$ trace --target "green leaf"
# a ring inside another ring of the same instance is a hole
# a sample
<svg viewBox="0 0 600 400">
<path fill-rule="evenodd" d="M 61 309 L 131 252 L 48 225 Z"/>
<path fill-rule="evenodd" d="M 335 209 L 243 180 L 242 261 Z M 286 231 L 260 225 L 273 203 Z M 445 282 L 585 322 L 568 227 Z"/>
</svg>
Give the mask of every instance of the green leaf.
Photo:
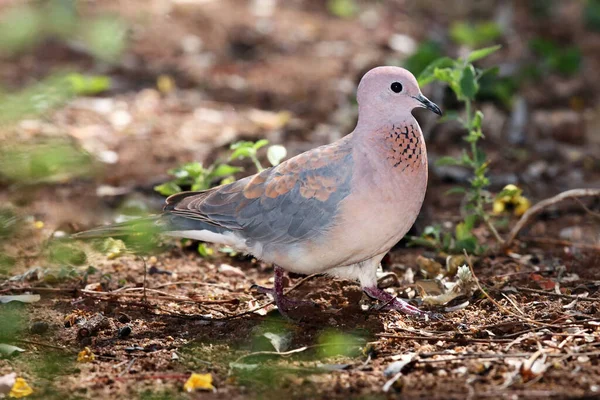
<svg viewBox="0 0 600 400">
<path fill-rule="evenodd" d="M 254 143 L 252 147 L 255 149 L 253 150 L 257 150 L 265 146 L 269 143 L 269 141 L 265 139 L 261 139 Z"/>
<path fill-rule="evenodd" d="M 238 141 L 238 142 L 231 144 L 230 147 L 231 150 L 234 150 L 242 148 L 253 148 L 254 144 L 253 142 L 247 141 Z"/>
<path fill-rule="evenodd" d="M 110 89 L 111 83 L 110 77 L 106 76 L 85 76 L 77 73 L 73 73 L 66 76 L 67 81 L 71 84 L 73 92 L 77 95 L 94 95 L 105 91 Z"/>
<path fill-rule="evenodd" d="M 182 190 L 177 184 L 172 181 L 170 181 L 154 187 L 154 190 L 161 194 L 165 196 L 168 196 L 181 192 Z"/>
<path fill-rule="evenodd" d="M 448 190 L 444 193 L 444 195 L 463 194 L 466 192 L 466 189 L 461 187 L 455 187 Z"/>
<path fill-rule="evenodd" d="M 456 43 L 465 45 L 474 48 L 495 41 L 502 35 L 502 31 L 500 27 L 496 22 L 490 21 L 474 24 L 460 21 L 453 24 L 450 29 L 450 36 Z"/>
<path fill-rule="evenodd" d="M 232 175 L 243 170 L 243 169 L 239 167 L 235 167 L 227 164 L 220 164 L 208 175 L 208 179 L 211 180 L 218 178 L 220 178 Z"/>
<path fill-rule="evenodd" d="M 418 78 L 418 82 L 421 87 L 435 80 L 435 76 L 434 73 L 436 69 L 440 68 L 444 68 L 455 67 L 456 61 L 448 57 L 443 57 L 436 60 L 431 63 L 419 74 Z"/>
<path fill-rule="evenodd" d="M 480 129 L 482 125 L 483 117 L 484 119 L 484 114 L 479 110 L 476 111 L 475 116 L 472 123 L 473 128 Z"/>
<path fill-rule="evenodd" d="M 199 243 L 197 250 L 200 256 L 206 258 L 212 257 L 214 254 L 214 250 L 210 247 L 209 247 L 204 243 Z"/>
<path fill-rule="evenodd" d="M 472 63 L 478 60 L 485 58 L 501 49 L 502 45 L 497 45 L 488 47 L 476 50 L 472 52 L 468 55 L 466 59 L 468 63 L 469 62 Z"/>
<path fill-rule="evenodd" d="M 469 99 L 473 100 L 479 88 L 475 75 L 474 67 L 472 65 L 468 65 L 463 69 L 460 81 L 460 85 L 461 91 L 463 96 Z"/>
<path fill-rule="evenodd" d="M 449 83 L 453 83 L 455 81 L 454 78 L 453 69 L 449 68 L 436 68 L 433 73 L 434 76 L 437 80 Z"/>
<path fill-rule="evenodd" d="M 231 154 L 230 159 L 231 160 L 237 159 L 241 159 L 254 156 L 256 152 L 253 147 L 239 147 Z"/>
<path fill-rule="evenodd" d="M 459 165 L 463 165 L 463 161 L 459 159 L 449 156 L 443 156 L 436 160 L 435 165 L 438 166 Z"/>
<path fill-rule="evenodd" d="M 458 239 L 454 245 L 454 250 L 461 253 L 464 251 L 463 250 L 468 252 L 469 253 L 477 253 L 478 245 L 477 239 L 473 236 L 460 240 L 459 241 Z"/>
</svg>

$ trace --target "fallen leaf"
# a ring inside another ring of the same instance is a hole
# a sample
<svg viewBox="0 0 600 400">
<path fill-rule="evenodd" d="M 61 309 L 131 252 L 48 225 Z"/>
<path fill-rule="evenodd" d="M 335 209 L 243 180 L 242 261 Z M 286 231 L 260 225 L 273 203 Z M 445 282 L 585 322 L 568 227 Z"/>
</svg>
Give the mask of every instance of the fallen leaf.
<svg viewBox="0 0 600 400">
<path fill-rule="evenodd" d="M 415 359 L 416 353 L 411 352 L 401 355 L 399 360 L 395 361 L 388 365 L 384 371 L 384 375 L 387 377 L 400 373 L 403 369 Z"/>
<path fill-rule="evenodd" d="M 437 277 L 441 273 L 442 269 L 442 265 L 438 262 L 432 259 L 421 256 L 418 256 L 416 261 L 418 266 L 426 277 L 433 278 Z"/>
<path fill-rule="evenodd" d="M 0 343 L 0 355 L 6 356 L 9 357 L 13 355 L 14 353 L 19 352 L 25 352 L 26 350 L 15 346 L 2 343 Z"/>
<path fill-rule="evenodd" d="M 218 268 L 218 272 L 224 276 L 233 277 L 245 277 L 244 273 L 240 268 L 236 267 L 226 264 L 221 264 Z"/>
<path fill-rule="evenodd" d="M 89 347 L 85 347 L 80 353 L 79 351 L 77 358 L 77 362 L 83 362 L 81 363 L 91 362 L 95 360 L 95 356 L 92 351 Z"/>
<path fill-rule="evenodd" d="M 40 301 L 41 298 L 40 295 L 35 294 L 26 294 L 24 295 L 12 295 L 0 296 L 0 303 L 4 304 L 12 301 L 16 301 L 24 303 L 32 303 Z"/>
<path fill-rule="evenodd" d="M 184 390 L 188 392 L 194 391 L 198 389 L 205 390 L 210 390 L 214 391 L 215 389 L 212 383 L 212 374 L 200 374 L 192 373 L 190 377 L 184 385 Z"/>
<path fill-rule="evenodd" d="M 9 397 L 15 398 L 19 398 L 26 397 L 32 394 L 33 390 L 27 383 L 23 378 L 17 378 L 11 390 L 10 389 Z"/>
<path fill-rule="evenodd" d="M 262 335 L 270 342 L 274 349 L 278 352 L 283 352 L 288 349 L 291 342 L 291 334 L 279 334 L 271 332 L 266 332 Z"/>
</svg>

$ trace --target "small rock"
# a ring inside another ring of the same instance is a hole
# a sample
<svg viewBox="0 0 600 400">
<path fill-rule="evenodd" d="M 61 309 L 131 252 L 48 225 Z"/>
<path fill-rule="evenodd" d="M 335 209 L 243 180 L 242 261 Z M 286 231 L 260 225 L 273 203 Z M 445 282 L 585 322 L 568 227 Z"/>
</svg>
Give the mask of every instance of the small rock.
<svg viewBox="0 0 600 400">
<path fill-rule="evenodd" d="M 45 333 L 48 329 L 49 328 L 49 324 L 47 322 L 43 321 L 34 321 L 30 327 L 30 332 L 33 334 L 41 334 Z"/>
<path fill-rule="evenodd" d="M 415 39 L 407 35 L 401 34 L 393 34 L 390 38 L 388 42 L 388 46 L 394 51 L 406 54 L 412 54 L 415 52 L 417 45 Z"/>
<path fill-rule="evenodd" d="M 123 339 L 127 338 L 132 332 L 132 328 L 130 326 L 126 325 L 126 326 L 119 328 L 118 333 L 118 338 Z"/>
<path fill-rule="evenodd" d="M 221 264 L 218 268 L 218 272 L 225 276 L 232 277 L 245 277 L 245 276 L 244 272 L 240 269 L 227 264 Z"/>
<path fill-rule="evenodd" d="M 122 323 L 128 323 L 132 320 L 131 319 L 128 315 L 124 313 L 120 313 L 117 318 L 118 321 Z"/>
<path fill-rule="evenodd" d="M 581 241 L 583 238 L 583 230 L 578 226 L 574 226 L 570 227 L 567 227 L 560 230 L 559 236 L 561 239 L 573 241 Z"/>
</svg>

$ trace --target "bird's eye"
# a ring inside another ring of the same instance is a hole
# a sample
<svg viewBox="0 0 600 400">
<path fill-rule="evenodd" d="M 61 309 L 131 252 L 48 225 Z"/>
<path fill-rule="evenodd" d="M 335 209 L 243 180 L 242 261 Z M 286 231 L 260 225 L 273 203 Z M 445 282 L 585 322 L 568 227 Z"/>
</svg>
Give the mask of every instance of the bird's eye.
<svg viewBox="0 0 600 400">
<path fill-rule="evenodd" d="M 391 85 L 391 90 L 396 93 L 400 93 L 402 91 L 403 87 L 401 83 L 399 82 L 393 82 Z"/>
</svg>

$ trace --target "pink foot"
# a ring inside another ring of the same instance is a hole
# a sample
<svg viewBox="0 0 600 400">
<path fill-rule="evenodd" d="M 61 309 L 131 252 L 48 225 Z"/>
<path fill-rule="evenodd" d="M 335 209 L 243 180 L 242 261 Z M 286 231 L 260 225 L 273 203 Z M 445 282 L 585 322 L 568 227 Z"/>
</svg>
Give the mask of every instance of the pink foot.
<svg viewBox="0 0 600 400">
<path fill-rule="evenodd" d="M 434 313 L 422 311 L 406 302 L 377 287 L 364 287 L 363 290 L 369 297 L 379 300 L 384 303 L 382 308 L 386 310 L 396 310 L 408 315 L 422 318 L 437 319 L 441 319 L 441 315 Z"/>
<path fill-rule="evenodd" d="M 257 285 L 253 285 L 252 288 L 257 290 L 260 293 L 272 295 L 275 301 L 275 303 L 281 315 L 289 319 L 288 311 L 300 307 L 307 306 L 314 307 L 314 303 L 309 301 L 293 300 L 285 296 L 283 292 L 283 276 L 284 270 L 276 265 L 275 268 L 275 273 L 274 288 L 268 288 Z"/>
</svg>

